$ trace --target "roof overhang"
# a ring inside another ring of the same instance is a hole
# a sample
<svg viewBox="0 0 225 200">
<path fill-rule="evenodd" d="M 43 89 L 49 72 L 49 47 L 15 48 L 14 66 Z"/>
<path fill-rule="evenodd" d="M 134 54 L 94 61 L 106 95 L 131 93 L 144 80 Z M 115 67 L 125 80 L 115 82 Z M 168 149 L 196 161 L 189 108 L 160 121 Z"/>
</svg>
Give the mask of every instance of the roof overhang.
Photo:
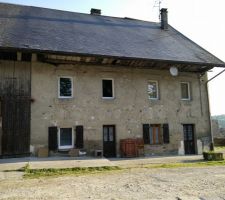
<svg viewBox="0 0 225 200">
<path fill-rule="evenodd" d="M 0 46 L 0 51 L 15 52 L 21 52 L 37 54 L 38 60 L 42 62 L 45 62 L 57 65 L 62 64 L 75 64 L 98 65 L 122 66 L 124 66 L 139 68 L 145 68 L 161 70 L 167 69 L 172 66 L 176 66 L 181 72 L 189 72 L 204 73 L 211 69 L 215 67 L 220 67 L 225 68 L 225 64 L 209 63 L 204 63 L 184 61 L 167 60 L 153 59 L 140 58 L 130 57 L 125 57 L 105 55 L 89 54 L 85 54 L 70 52 L 66 52 L 54 51 L 44 50 L 25 48 L 1 48 Z"/>
</svg>

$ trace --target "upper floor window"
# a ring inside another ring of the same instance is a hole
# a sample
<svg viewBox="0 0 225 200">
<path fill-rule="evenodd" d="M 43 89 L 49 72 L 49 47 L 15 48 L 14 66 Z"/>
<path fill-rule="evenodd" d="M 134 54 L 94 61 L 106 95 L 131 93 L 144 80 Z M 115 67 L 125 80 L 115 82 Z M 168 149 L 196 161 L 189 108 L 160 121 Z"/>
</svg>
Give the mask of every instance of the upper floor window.
<svg viewBox="0 0 225 200">
<path fill-rule="evenodd" d="M 188 82 L 181 82 L 181 99 L 184 100 L 190 100 L 191 99 L 190 94 L 190 83 Z"/>
<path fill-rule="evenodd" d="M 113 99 L 114 97 L 114 83 L 113 79 L 103 79 L 102 82 L 102 98 L 107 99 Z"/>
<path fill-rule="evenodd" d="M 148 95 L 149 99 L 158 100 L 159 99 L 158 95 L 159 97 L 158 92 L 158 82 L 156 81 L 149 81 L 148 84 Z"/>
<path fill-rule="evenodd" d="M 72 77 L 60 77 L 58 81 L 58 94 L 59 98 L 72 98 L 73 96 L 73 81 Z"/>
</svg>

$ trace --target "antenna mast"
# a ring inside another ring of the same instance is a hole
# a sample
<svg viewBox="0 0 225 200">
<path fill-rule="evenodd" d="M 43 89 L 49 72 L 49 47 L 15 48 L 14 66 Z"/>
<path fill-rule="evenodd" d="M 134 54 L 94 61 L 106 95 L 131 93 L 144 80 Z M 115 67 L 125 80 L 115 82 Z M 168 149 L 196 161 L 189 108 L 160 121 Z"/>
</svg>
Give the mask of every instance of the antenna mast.
<svg viewBox="0 0 225 200">
<path fill-rule="evenodd" d="M 155 0 L 153 8 L 158 8 L 159 10 L 159 22 L 161 19 L 160 11 L 161 9 L 161 4 L 163 0 Z"/>
</svg>

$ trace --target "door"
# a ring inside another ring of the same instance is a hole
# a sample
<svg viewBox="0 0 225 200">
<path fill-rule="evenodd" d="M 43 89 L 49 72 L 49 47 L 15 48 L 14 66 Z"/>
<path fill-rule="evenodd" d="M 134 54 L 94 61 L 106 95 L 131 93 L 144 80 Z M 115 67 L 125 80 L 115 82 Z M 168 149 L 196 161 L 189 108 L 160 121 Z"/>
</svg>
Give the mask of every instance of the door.
<svg viewBox="0 0 225 200">
<path fill-rule="evenodd" d="M 2 156 L 5 157 L 11 157 L 9 156 L 15 157 L 21 155 L 29 155 L 30 145 L 30 97 L 11 96 L 13 97 L 3 97 L 1 103 L 2 109 Z"/>
<path fill-rule="evenodd" d="M 116 157 L 116 143 L 115 126 L 113 125 L 104 125 L 103 128 L 103 155 L 106 157 Z"/>
<path fill-rule="evenodd" d="M 1 61 L 0 66 L 0 84 L 1 116 L 1 145 L 0 143 L 1 151 L 1 157 L 13 157 L 29 155 L 30 149 L 30 117 L 31 113 L 30 109 L 31 105 L 31 79 L 30 81 L 31 73 L 31 66 L 29 62 Z"/>
<path fill-rule="evenodd" d="M 192 124 L 185 124 L 187 125 L 183 125 L 184 139 L 184 144 L 185 154 L 195 154 L 195 146 L 194 131 L 194 125 Z"/>
</svg>

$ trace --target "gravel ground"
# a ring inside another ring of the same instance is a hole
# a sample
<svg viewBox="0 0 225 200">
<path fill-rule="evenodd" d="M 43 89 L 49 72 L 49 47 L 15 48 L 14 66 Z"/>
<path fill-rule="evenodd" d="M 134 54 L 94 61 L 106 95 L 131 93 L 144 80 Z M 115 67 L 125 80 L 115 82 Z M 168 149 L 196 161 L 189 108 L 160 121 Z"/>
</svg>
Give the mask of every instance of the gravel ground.
<svg viewBox="0 0 225 200">
<path fill-rule="evenodd" d="M 202 200 L 219 200 L 225 199 L 225 167 L 208 167 L 206 168 L 187 168 L 165 169 L 157 169 L 135 168 L 121 171 L 79 176 L 66 176 L 54 178 L 26 179 L 7 179 L 0 181 L 0 199 L 82 199 L 86 199 L 117 200 L 121 199 L 125 200 L 134 199 L 142 200 L 149 199 L 164 199 L 168 200 L 172 199 L 179 200 L 193 200 L 197 199 Z"/>
</svg>

